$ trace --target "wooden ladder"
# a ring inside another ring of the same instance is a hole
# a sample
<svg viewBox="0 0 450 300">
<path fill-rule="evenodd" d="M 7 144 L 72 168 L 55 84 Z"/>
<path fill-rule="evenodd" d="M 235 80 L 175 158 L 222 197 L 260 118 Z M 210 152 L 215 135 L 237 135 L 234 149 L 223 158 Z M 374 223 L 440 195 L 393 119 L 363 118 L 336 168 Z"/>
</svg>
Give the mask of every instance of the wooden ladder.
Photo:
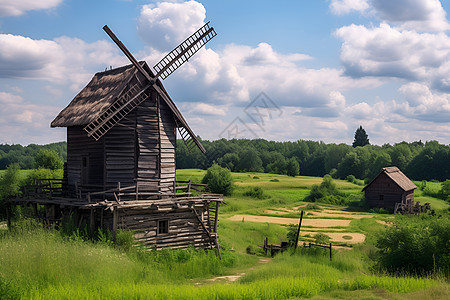
<svg viewBox="0 0 450 300">
<path fill-rule="evenodd" d="M 178 123 L 176 120 L 176 124 L 181 137 L 183 140 L 189 152 L 193 152 L 192 151 L 195 147 L 195 143 L 193 139 L 185 127 L 181 126 L 180 127 Z"/>
<path fill-rule="evenodd" d="M 121 120 L 130 112 L 145 100 L 149 97 L 148 88 L 152 86 L 150 84 L 144 87 L 138 84 L 132 86 L 124 93 L 105 111 L 96 119 L 83 128 L 88 134 L 88 136 L 92 136 L 95 140 L 98 140 L 104 135 L 115 125 Z"/>
</svg>

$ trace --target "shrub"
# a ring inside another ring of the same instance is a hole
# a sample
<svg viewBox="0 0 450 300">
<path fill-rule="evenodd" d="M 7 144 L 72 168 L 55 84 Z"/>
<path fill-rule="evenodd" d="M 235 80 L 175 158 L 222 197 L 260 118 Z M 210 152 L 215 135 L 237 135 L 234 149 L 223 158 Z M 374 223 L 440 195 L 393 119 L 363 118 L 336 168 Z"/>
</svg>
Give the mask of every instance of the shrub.
<svg viewBox="0 0 450 300">
<path fill-rule="evenodd" d="M 244 193 L 245 196 L 249 196 L 250 197 L 260 199 L 264 199 L 268 198 L 268 196 L 264 194 L 264 190 L 260 187 L 252 187 Z"/>
<path fill-rule="evenodd" d="M 276 178 L 274 179 L 269 180 L 272 182 L 279 182 L 279 179 Z"/>
<path fill-rule="evenodd" d="M 287 240 L 288 240 L 290 245 L 295 245 L 295 243 L 297 235 L 298 230 L 298 226 L 293 224 L 289 224 L 291 225 L 288 225 Z"/>
<path fill-rule="evenodd" d="M 257 176 L 254 176 L 253 179 L 261 179 Z"/>
<path fill-rule="evenodd" d="M 41 168 L 54 170 L 58 169 L 62 169 L 63 165 L 63 161 L 60 158 L 57 152 L 53 150 L 43 148 L 43 149 L 39 150 L 35 157 L 35 168 Z"/>
<path fill-rule="evenodd" d="M 347 181 L 353 183 L 356 181 L 356 177 L 353 175 L 348 175 L 346 178 Z"/>
<path fill-rule="evenodd" d="M 8 166 L 6 171 L 2 177 L 0 177 L 0 221 L 6 217 L 6 208 L 5 201 L 9 198 L 20 194 L 19 187 L 19 168 L 18 164 L 12 164 Z"/>
<path fill-rule="evenodd" d="M 433 272 L 443 272 L 448 276 L 450 268 L 450 219 L 448 215 L 438 218 L 427 216 L 397 216 L 393 226 L 388 227 L 379 237 L 377 241 L 377 247 L 379 248 L 376 266 L 380 269 L 393 273 L 404 273 L 424 275 Z"/>
<path fill-rule="evenodd" d="M 206 173 L 201 182 L 208 185 L 208 187 L 213 193 L 217 193 L 225 195 L 231 195 L 233 188 L 232 178 L 230 170 L 223 168 L 216 164 L 214 164 L 209 168 L 208 168 Z"/>
<path fill-rule="evenodd" d="M 328 244 L 330 241 L 330 237 L 322 233 L 318 233 L 313 236 L 314 239 L 317 244 Z"/>
</svg>

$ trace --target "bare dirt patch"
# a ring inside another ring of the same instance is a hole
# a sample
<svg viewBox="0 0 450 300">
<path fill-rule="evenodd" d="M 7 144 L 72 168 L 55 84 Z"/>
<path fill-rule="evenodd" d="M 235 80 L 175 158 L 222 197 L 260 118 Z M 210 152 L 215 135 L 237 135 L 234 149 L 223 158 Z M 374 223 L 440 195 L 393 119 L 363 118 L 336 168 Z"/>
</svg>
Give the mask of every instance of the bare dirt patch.
<svg viewBox="0 0 450 300">
<path fill-rule="evenodd" d="M 271 217 L 266 216 L 244 215 L 235 215 L 227 219 L 233 221 L 242 221 L 244 218 L 244 221 L 268 223 L 283 224 L 287 225 L 292 224 L 298 225 L 299 219 L 297 218 L 293 218 Z M 349 226 L 351 220 L 322 219 L 303 219 L 302 224 L 305 226 L 322 227 Z"/>
<path fill-rule="evenodd" d="M 359 214 L 355 214 L 347 212 L 337 213 L 336 212 L 336 211 L 329 210 L 325 210 L 321 212 L 315 212 L 317 211 L 312 212 L 308 212 L 308 216 L 309 215 L 320 217 L 328 217 L 337 218 L 342 217 L 356 219 L 368 218 L 372 218 L 373 216 L 374 215 Z"/>
<path fill-rule="evenodd" d="M 281 211 L 275 210 L 266 210 L 263 212 L 269 214 L 273 214 L 282 215 L 289 214 L 290 212 L 286 210 Z"/>
<path fill-rule="evenodd" d="M 329 236 L 331 241 L 336 242 L 344 242 L 353 244 L 362 243 L 365 241 L 365 235 L 360 233 L 356 233 L 342 232 L 343 233 L 337 232 L 319 232 L 328 236 Z M 309 234 L 310 236 L 314 236 L 318 232 L 302 231 L 301 230 L 301 235 L 304 235 Z"/>
</svg>

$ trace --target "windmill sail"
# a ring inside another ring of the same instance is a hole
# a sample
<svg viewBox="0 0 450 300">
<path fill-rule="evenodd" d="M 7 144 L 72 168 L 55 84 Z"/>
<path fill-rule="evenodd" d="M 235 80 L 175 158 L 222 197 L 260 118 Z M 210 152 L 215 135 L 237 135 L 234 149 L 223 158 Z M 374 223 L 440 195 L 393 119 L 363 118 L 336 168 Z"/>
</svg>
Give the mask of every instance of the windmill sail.
<svg viewBox="0 0 450 300">
<path fill-rule="evenodd" d="M 94 120 L 83 128 L 94 139 L 98 140 L 104 135 L 130 112 L 150 96 L 150 87 L 157 91 L 160 96 L 176 116 L 177 126 L 184 141 L 190 150 L 195 143 L 204 154 L 205 150 L 180 113 L 173 102 L 168 96 L 164 90 L 160 88 L 157 82 L 158 77 L 165 78 L 168 76 L 186 61 L 217 34 L 212 27 L 210 27 L 208 22 L 167 55 L 154 68 L 158 72 L 155 76 L 144 68 L 133 56 L 123 44 L 106 25 L 103 28 L 106 32 L 130 60 L 140 73 L 148 80 L 146 85 L 138 83 L 128 87 L 128 90 L 122 93 L 112 105 L 102 113 L 100 117 Z"/>
<path fill-rule="evenodd" d="M 152 68 L 157 72 L 156 77 L 161 77 L 159 78 L 165 79 L 192 56 L 202 47 L 210 40 L 217 35 L 214 28 L 210 27 L 208 22 L 202 27 L 189 37 L 173 50 L 169 53 L 159 62 Z"/>
</svg>

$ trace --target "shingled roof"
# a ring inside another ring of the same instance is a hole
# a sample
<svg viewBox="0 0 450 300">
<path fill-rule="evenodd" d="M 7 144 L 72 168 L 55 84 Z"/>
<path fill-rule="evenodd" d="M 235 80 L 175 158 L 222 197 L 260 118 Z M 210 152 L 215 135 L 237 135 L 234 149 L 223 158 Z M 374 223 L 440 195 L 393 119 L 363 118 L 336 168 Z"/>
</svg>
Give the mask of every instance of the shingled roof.
<svg viewBox="0 0 450 300">
<path fill-rule="evenodd" d="M 417 186 L 403 173 L 397 168 L 397 167 L 393 166 L 391 167 L 387 167 L 383 168 L 379 174 L 368 184 L 364 187 L 362 191 L 363 191 L 371 185 L 381 174 L 385 174 L 386 175 L 396 183 L 399 187 L 405 191 L 409 191 L 417 188 Z"/>
<path fill-rule="evenodd" d="M 87 86 L 83 88 L 67 107 L 63 109 L 51 123 L 51 127 L 59 127 L 82 126 L 86 125 L 100 116 L 104 110 L 108 108 L 116 99 L 125 87 L 130 77 L 135 74 L 136 70 L 132 64 L 103 72 L 96 73 Z"/>
</svg>

